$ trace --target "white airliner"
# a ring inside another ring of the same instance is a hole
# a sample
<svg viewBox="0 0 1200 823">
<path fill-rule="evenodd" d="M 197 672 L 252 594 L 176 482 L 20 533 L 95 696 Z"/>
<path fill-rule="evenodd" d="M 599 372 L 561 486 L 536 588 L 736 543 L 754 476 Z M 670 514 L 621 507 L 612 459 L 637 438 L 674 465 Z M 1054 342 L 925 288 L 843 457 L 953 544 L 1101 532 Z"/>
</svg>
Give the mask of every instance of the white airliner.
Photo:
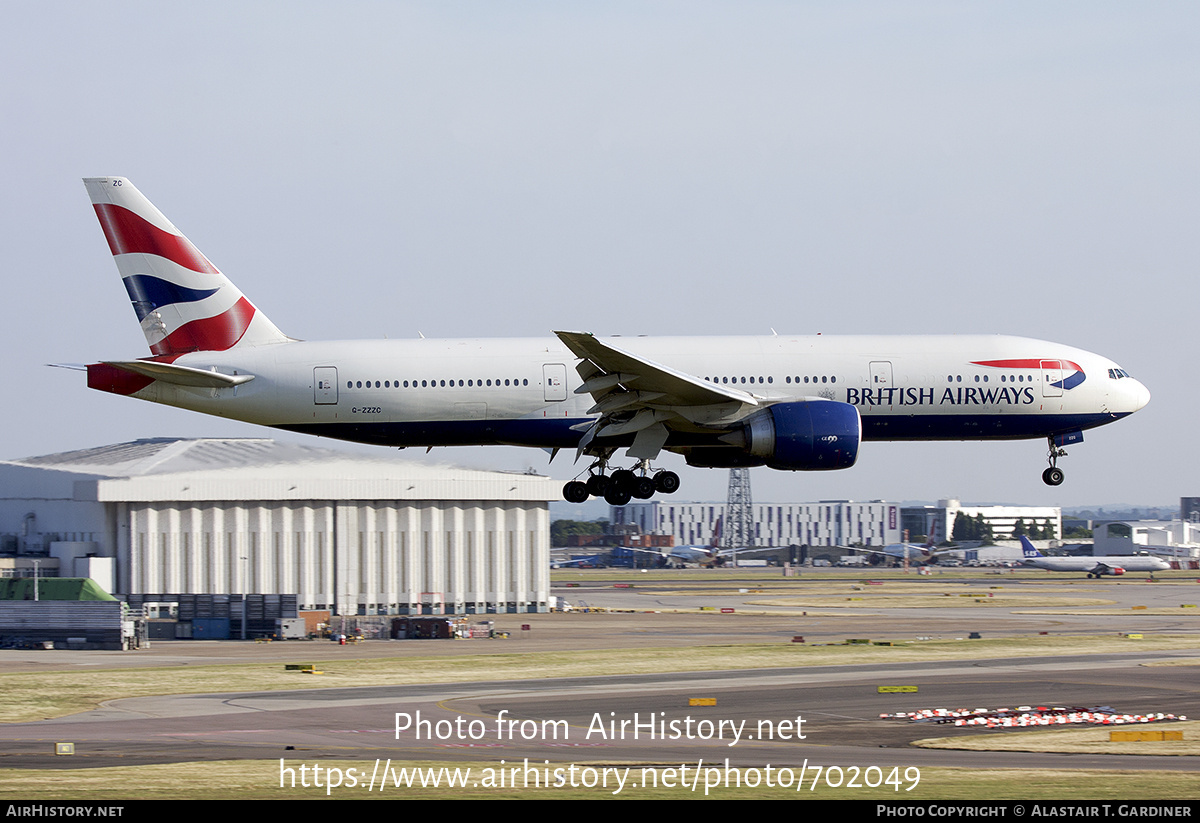
<svg viewBox="0 0 1200 823">
<path fill-rule="evenodd" d="M 1107 358 L 1057 343 L 1006 336 L 817 336 L 626 338 L 602 340 L 589 333 L 562 331 L 547 339 L 434 339 L 309 342 L 287 337 L 125 178 L 86 178 L 86 187 L 153 356 L 88 364 L 90 388 L 282 429 L 392 447 L 498 445 L 575 449 L 592 461 L 563 492 L 574 503 L 599 495 L 615 506 L 679 488 L 677 474 L 650 466 L 663 450 L 682 454 L 693 467 L 767 466 L 782 470 L 825 470 L 851 467 L 863 440 L 1048 439 L 1050 464 L 1042 478 L 1052 486 L 1064 479 L 1056 464 L 1064 445 L 1081 441 L 1083 430 L 1115 421 L 1145 406 L 1150 395 L 1144 386 Z M 611 462 L 621 448 L 632 463 L 616 470 Z"/>
<path fill-rule="evenodd" d="M 736 549 L 724 549 L 700 545 L 689 545 L 672 547 L 659 550 L 633 547 L 622 547 L 628 550 L 655 555 L 666 563 L 688 564 L 693 563 L 703 566 L 720 566 L 737 558 L 745 558 L 754 553 L 778 551 L 780 547 L 765 547 Z"/>
<path fill-rule="evenodd" d="M 1047 557 L 1041 554 L 1024 535 L 1020 539 L 1022 547 L 1025 565 L 1053 571 L 1085 571 L 1089 578 L 1099 578 L 1103 576 L 1119 576 L 1128 571 L 1137 572 L 1150 572 L 1170 570 L 1170 563 L 1147 553 L 1125 556 L 1073 557 Z"/>
<path fill-rule="evenodd" d="M 963 551 L 961 547 L 950 546 L 939 549 L 935 548 L 939 540 L 938 534 L 941 530 L 935 522 L 930 530 L 928 538 L 924 544 L 906 543 L 888 544 L 877 550 L 869 548 L 865 548 L 846 546 L 840 548 L 851 550 L 857 553 L 878 555 L 902 562 L 906 560 L 910 562 L 936 563 L 939 555 Z"/>
</svg>

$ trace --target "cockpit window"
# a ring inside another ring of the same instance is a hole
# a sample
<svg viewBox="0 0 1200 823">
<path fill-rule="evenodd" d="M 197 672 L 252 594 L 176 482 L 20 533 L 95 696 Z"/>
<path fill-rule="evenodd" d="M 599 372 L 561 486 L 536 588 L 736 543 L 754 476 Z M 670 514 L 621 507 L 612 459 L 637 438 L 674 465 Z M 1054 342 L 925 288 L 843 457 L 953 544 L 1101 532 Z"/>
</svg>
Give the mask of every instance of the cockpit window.
<svg viewBox="0 0 1200 823">
<path fill-rule="evenodd" d="M 1123 369 L 1116 368 L 1108 369 L 1108 375 L 1110 379 L 1119 379 L 1132 377 Z"/>
</svg>

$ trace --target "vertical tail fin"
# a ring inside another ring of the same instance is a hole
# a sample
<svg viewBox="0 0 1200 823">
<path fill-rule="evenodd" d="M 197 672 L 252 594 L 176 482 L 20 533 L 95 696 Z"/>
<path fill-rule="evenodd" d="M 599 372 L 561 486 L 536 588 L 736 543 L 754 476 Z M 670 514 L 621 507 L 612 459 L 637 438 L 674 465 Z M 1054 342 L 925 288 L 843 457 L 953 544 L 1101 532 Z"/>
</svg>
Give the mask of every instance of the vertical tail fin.
<svg viewBox="0 0 1200 823">
<path fill-rule="evenodd" d="M 1023 556 L 1026 558 L 1030 558 L 1043 557 L 1040 552 L 1025 535 L 1020 535 L 1019 537 L 1023 552 Z"/>
<path fill-rule="evenodd" d="M 156 355 L 177 355 L 193 351 L 222 351 L 236 347 L 285 342 L 289 339 L 234 286 L 169 220 L 126 179 L 117 177 L 83 179 L 151 351 Z"/>
</svg>

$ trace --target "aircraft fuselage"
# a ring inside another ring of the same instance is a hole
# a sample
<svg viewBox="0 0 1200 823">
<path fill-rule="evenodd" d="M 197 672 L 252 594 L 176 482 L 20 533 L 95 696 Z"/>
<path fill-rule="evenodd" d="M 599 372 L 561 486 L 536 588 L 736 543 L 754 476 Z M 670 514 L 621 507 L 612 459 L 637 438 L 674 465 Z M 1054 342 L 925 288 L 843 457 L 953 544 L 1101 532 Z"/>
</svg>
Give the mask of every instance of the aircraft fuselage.
<svg viewBox="0 0 1200 823">
<path fill-rule="evenodd" d="M 599 494 L 613 504 L 679 488 L 679 476 L 650 466 L 663 449 L 683 454 L 691 465 L 710 467 L 766 466 L 786 470 L 828 470 L 852 467 L 863 440 L 1050 439 L 1050 464 L 1042 479 L 1055 486 L 1064 479 L 1055 462 L 1065 444 L 1082 440 L 1082 431 L 1122 418 L 1147 404 L 1147 389 L 1100 355 L 1045 341 L 1003 336 L 827 336 L 598 338 L 588 332 L 555 331 L 552 338 L 302 342 L 286 336 L 124 177 L 85 178 L 86 188 L 152 356 L 141 360 L 107 361 L 88 365 L 89 387 L 267 426 L 353 441 L 396 447 L 500 444 L 554 449 L 574 447 L 593 458 L 587 482 L 568 482 L 563 495 L 577 502 Z M 623 447 L 636 468 L 610 471 L 609 461 Z"/>
<path fill-rule="evenodd" d="M 570 428 L 591 418 L 592 397 L 574 392 L 583 382 L 573 369 L 577 358 L 557 339 L 539 338 L 296 342 L 179 355 L 174 364 L 255 378 L 236 387 L 214 389 L 154 381 L 127 393 L 138 398 L 273 427 L 386 446 L 518 445 L 549 448 L 574 447 L 581 435 Z M 1109 377 L 1116 364 L 1100 356 L 1059 344 L 1009 336 L 778 336 L 764 337 L 609 338 L 604 342 L 719 385 L 733 385 L 770 403 L 816 396 L 853 405 L 862 417 L 863 440 L 1030 439 L 1092 428 L 1128 415 L 1144 405 L 1149 395 L 1137 380 Z M 702 433 L 674 432 L 666 447 L 712 441 Z M 1064 380 L 1079 375 L 1084 379 L 1064 388 Z M 1040 364 L 1077 364 L 1049 370 Z"/>
</svg>

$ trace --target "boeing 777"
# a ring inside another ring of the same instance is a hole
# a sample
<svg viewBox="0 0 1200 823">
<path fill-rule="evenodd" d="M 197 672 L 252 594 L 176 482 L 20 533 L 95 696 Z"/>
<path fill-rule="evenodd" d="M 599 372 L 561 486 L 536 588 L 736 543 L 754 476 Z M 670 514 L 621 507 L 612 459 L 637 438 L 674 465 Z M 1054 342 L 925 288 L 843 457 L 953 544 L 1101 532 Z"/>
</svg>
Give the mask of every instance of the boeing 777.
<svg viewBox="0 0 1200 823">
<path fill-rule="evenodd" d="M 841 548 L 863 554 L 869 554 L 903 563 L 937 563 L 937 558 L 941 555 L 963 551 L 962 547 L 951 545 L 939 549 L 935 548 L 939 541 L 939 524 L 935 521 L 931 526 L 929 536 L 924 544 L 908 543 L 887 544 L 880 549 L 873 549 L 866 547 L 842 546 Z"/>
<path fill-rule="evenodd" d="M 573 450 L 590 461 L 563 492 L 574 503 L 596 495 L 615 505 L 678 489 L 678 475 L 652 466 L 664 450 L 679 454 L 695 467 L 763 466 L 794 471 L 846 469 L 854 464 L 862 441 L 1046 439 L 1050 445 L 1044 482 L 1058 486 L 1064 477 L 1056 462 L 1066 444 L 1081 442 L 1084 430 L 1116 421 L 1147 405 L 1149 391 L 1111 360 L 1079 349 L 1039 340 L 1004 336 L 844 336 L 694 337 L 601 339 L 588 332 L 561 331 L 546 339 L 433 339 L 309 342 L 286 336 L 124 177 L 100 177 L 84 181 L 152 356 L 88 364 L 88 387 L 275 428 L 391 447 L 507 445 Z M 622 448 L 630 464 L 620 469 L 613 463 Z"/>
<path fill-rule="evenodd" d="M 664 563 L 688 564 L 692 563 L 702 566 L 722 566 L 737 559 L 745 559 L 749 554 L 779 551 L 780 547 L 764 547 L 733 549 L 727 548 L 723 549 L 712 546 L 694 545 L 686 545 L 660 549 L 629 547 L 622 547 L 626 550 L 646 554 L 653 554 Z"/>
</svg>

